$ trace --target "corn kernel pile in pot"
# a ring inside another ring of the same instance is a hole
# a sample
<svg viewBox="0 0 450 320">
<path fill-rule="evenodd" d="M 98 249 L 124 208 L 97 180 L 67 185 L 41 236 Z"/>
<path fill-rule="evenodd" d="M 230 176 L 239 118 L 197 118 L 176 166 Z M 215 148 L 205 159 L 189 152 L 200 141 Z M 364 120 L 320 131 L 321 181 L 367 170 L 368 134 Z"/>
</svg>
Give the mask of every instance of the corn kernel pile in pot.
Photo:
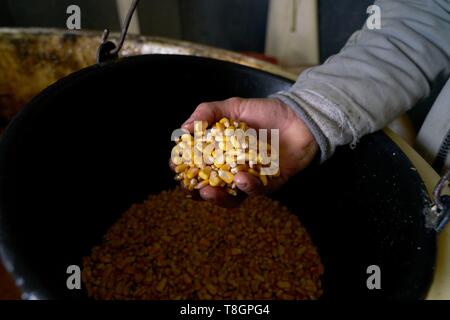
<svg viewBox="0 0 450 320">
<path fill-rule="evenodd" d="M 90 256 L 83 258 L 83 282 L 90 297 L 97 299 L 318 299 L 322 292 L 320 279 L 323 269 L 319 255 L 308 234 L 296 216 L 278 203 L 264 196 L 252 196 L 247 198 L 239 208 L 229 209 L 221 208 L 207 202 L 199 202 L 186 198 L 181 189 L 177 189 L 150 196 L 144 203 L 133 205 L 107 232 L 102 243 L 93 249 Z"/>
</svg>

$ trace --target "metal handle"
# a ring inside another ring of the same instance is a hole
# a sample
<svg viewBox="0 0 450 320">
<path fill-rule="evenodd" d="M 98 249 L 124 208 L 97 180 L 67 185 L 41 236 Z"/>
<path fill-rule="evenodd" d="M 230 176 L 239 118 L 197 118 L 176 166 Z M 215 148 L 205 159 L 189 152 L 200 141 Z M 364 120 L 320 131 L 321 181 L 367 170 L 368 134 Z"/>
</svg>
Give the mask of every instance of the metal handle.
<svg viewBox="0 0 450 320">
<path fill-rule="evenodd" d="M 433 192 L 432 197 L 433 204 L 431 207 L 429 212 L 426 217 L 426 221 L 427 227 L 430 227 L 434 229 L 438 232 L 442 231 L 450 219 L 450 196 L 442 195 L 442 190 L 450 180 L 450 169 L 439 181 L 436 186 Z"/>
<path fill-rule="evenodd" d="M 118 54 L 123 46 L 128 30 L 132 17 L 137 7 L 139 0 L 134 0 L 128 12 L 124 22 L 122 26 L 121 34 L 120 36 L 118 45 L 117 45 L 110 41 L 108 41 L 109 33 L 110 33 L 109 29 L 105 29 L 102 36 L 102 42 L 97 52 L 97 63 L 100 63 L 118 58 Z"/>
</svg>

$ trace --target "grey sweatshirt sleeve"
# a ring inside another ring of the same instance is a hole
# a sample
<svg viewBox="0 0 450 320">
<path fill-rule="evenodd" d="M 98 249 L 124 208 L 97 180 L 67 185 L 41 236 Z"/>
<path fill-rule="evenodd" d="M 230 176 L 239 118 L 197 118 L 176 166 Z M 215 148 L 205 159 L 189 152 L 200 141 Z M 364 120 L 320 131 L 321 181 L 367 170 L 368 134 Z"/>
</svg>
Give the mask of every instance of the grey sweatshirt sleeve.
<svg viewBox="0 0 450 320">
<path fill-rule="evenodd" d="M 379 0 L 374 3 L 381 8 L 381 29 L 370 30 L 365 26 L 351 37 L 340 53 L 330 58 L 322 65 L 308 69 L 302 73 L 293 87 L 287 91 L 279 92 L 272 96 L 281 100 L 291 107 L 308 125 L 320 146 L 322 162 L 329 158 L 338 146 L 357 142 L 360 137 L 380 129 L 428 95 L 434 83 L 440 80 L 448 78 L 450 73 L 450 0 Z"/>
</svg>

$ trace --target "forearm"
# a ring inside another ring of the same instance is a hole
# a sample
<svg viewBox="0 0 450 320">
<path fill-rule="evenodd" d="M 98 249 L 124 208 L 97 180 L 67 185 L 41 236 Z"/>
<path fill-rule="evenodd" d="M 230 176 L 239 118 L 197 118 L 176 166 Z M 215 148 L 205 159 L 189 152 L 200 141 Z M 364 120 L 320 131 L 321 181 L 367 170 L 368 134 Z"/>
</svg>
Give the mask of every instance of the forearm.
<svg viewBox="0 0 450 320">
<path fill-rule="evenodd" d="M 337 146 L 356 142 L 360 137 L 383 127 L 397 116 L 413 106 L 421 99 L 428 95 L 433 85 L 441 77 L 449 78 L 450 70 L 450 0 L 419 1 L 382 0 L 374 2 L 381 7 L 381 19 L 382 25 L 380 30 L 369 30 L 365 27 L 353 35 L 341 52 L 331 58 L 323 65 L 306 70 L 290 90 L 274 95 L 294 109 L 310 128 L 321 148 L 323 161 L 330 157 Z"/>
</svg>

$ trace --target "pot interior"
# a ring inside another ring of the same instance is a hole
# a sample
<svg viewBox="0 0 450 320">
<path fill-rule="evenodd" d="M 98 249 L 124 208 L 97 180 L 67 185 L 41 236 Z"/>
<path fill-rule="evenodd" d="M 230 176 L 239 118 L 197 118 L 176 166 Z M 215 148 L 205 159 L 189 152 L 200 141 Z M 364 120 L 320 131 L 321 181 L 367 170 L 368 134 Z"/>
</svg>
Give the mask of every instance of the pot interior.
<svg viewBox="0 0 450 320">
<path fill-rule="evenodd" d="M 131 204 L 175 185 L 172 174 L 167 165 L 172 145 L 170 138 L 172 131 L 180 126 L 198 104 L 205 101 L 219 100 L 234 96 L 249 97 L 263 97 L 291 86 L 289 81 L 266 73 L 234 64 L 202 58 L 179 56 L 151 55 L 123 59 L 118 62 L 89 68 L 61 80 L 36 97 L 15 119 L 2 138 L 0 154 L 0 189 L 1 235 L 3 255 L 27 294 L 42 298 L 83 298 L 84 290 L 68 290 L 66 286 L 66 267 L 72 264 L 81 265 L 81 258 L 100 242 L 105 231 Z M 324 298 L 401 298 L 414 299 L 423 297 L 431 282 L 435 257 L 435 234 L 425 228 L 423 209 L 428 200 L 423 184 L 408 159 L 382 132 L 364 138 L 356 149 L 342 148 L 326 163 L 318 167 L 313 167 L 298 175 L 273 196 L 291 209 L 308 229 L 318 249 L 325 267 L 323 279 Z M 369 290 L 365 282 L 369 276 L 366 272 L 369 265 L 378 265 L 381 270 L 381 290 Z"/>
</svg>

